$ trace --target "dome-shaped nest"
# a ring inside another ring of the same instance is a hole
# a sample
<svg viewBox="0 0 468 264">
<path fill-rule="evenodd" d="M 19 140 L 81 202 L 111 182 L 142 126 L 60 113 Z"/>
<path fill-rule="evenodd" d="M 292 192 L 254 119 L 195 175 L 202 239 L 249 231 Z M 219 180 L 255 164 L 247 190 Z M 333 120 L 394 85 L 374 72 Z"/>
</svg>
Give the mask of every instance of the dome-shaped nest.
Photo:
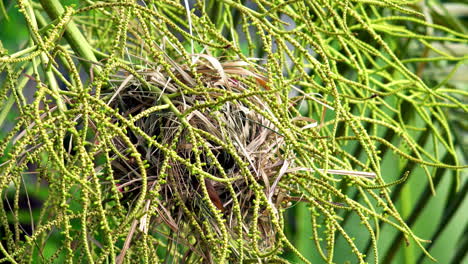
<svg viewBox="0 0 468 264">
<path fill-rule="evenodd" d="M 263 95 L 271 93 L 265 83 L 266 79 L 249 63 L 242 61 L 231 61 L 221 62 L 207 55 L 199 55 L 193 66 L 179 65 L 172 61 L 172 76 L 158 69 L 139 71 L 144 80 L 135 78 L 130 74 L 124 73 L 127 77 L 117 83 L 118 87 L 109 104 L 122 115 L 132 120 L 139 130 L 127 129 L 126 133 L 146 164 L 148 194 L 144 210 L 148 211 L 151 206 L 158 207 L 154 216 L 144 215 L 140 220 L 140 231 L 164 229 L 162 223 L 169 228 L 174 240 L 186 240 L 188 252 L 199 254 L 206 260 L 210 260 L 209 254 L 218 254 L 219 241 L 227 241 L 230 248 L 235 251 L 238 243 L 243 243 L 242 248 L 257 247 L 262 252 L 278 245 L 276 234 L 281 216 L 277 212 L 283 201 L 286 191 L 279 188 L 278 183 L 283 173 L 284 139 L 268 116 L 274 116 Z M 115 147 L 112 165 L 115 178 L 119 180 L 119 189 L 122 194 L 122 203 L 131 206 L 139 198 L 142 187 L 141 173 L 135 159 L 121 153 L 128 153 L 128 143 L 117 137 L 112 140 Z M 160 111 L 151 111 L 165 103 L 163 97 L 169 98 L 172 106 Z M 145 134 L 160 144 L 156 146 L 145 139 Z M 178 237 L 182 230 L 193 237 Z M 234 256 L 243 252 L 233 252 Z M 154 89 L 147 89 L 150 84 Z"/>
</svg>

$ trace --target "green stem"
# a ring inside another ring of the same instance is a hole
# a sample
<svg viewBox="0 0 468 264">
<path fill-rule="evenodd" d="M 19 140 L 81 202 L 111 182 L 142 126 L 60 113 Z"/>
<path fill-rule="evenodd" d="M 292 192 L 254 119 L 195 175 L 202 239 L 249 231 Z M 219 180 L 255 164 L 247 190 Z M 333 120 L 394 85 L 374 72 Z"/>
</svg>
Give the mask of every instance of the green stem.
<svg viewBox="0 0 468 264">
<path fill-rule="evenodd" d="M 50 86 L 52 91 L 58 96 L 60 88 L 54 75 L 52 70 L 48 66 L 51 61 L 50 56 L 49 58 L 45 52 L 41 52 L 40 57 L 42 62 L 42 66 L 48 82 Z M 32 30 L 39 30 L 34 12 L 31 5 L 27 3 L 26 7 L 26 11 L 31 19 L 32 26 Z M 66 107 L 62 100 L 60 100 L 57 96 L 57 104 L 58 108 L 62 111 L 64 111 Z M 40 43 L 39 40 L 36 40 L 37 43 Z"/>
<path fill-rule="evenodd" d="M 403 188 L 401 195 L 401 207 L 403 219 L 407 219 L 410 214 L 411 216 L 411 212 L 413 208 L 412 203 L 411 190 L 411 186 L 412 185 L 408 184 Z M 406 246 L 408 247 L 403 247 L 403 255 L 404 263 L 415 263 L 415 258 L 412 246 Z"/>
<path fill-rule="evenodd" d="M 95 75 L 99 75 L 101 71 L 100 67 L 96 65 L 93 66 L 93 62 L 98 62 L 94 54 L 91 46 L 73 21 L 70 21 L 66 27 L 65 34 L 65 38 L 72 48 L 77 55 L 84 59 L 79 61 L 84 65 L 88 72 L 93 70 Z M 39 0 L 42 6 L 50 18 L 53 20 L 57 19 L 60 15 L 64 13 L 64 9 L 59 0 Z"/>
</svg>

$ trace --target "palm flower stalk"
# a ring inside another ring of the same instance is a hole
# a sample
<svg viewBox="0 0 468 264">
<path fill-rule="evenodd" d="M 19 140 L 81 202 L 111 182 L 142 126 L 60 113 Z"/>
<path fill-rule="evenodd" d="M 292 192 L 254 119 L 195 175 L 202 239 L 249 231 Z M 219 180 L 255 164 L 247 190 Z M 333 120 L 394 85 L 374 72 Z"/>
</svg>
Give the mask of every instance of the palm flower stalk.
<svg viewBox="0 0 468 264">
<path fill-rule="evenodd" d="M 467 110 L 459 91 L 441 88 L 446 80 L 431 88 L 413 68 L 424 63 L 456 62 L 457 68 L 466 58 L 450 54 L 436 47 L 435 41 L 467 43 L 468 35 L 425 21 L 417 5 L 407 5 L 401 1 L 258 1 L 186 1 L 182 4 L 170 1 L 112 2 L 86 1 L 77 6 L 63 7 L 58 0 L 22 1 L 17 2 L 31 35 L 28 47 L 13 54 L 1 50 L 0 67 L 3 75 L 1 120 L 13 106 L 19 111 L 15 124 L 1 141 L 0 189 L 4 197 L 0 210 L 0 262 L 160 263 L 213 263 L 288 262 L 291 258 L 308 264 L 307 252 L 298 249 L 288 232 L 294 222 L 286 216 L 296 204 L 306 204 L 313 242 L 313 249 L 326 263 L 333 263 L 340 254 L 334 247 L 340 239 L 352 253 L 346 258 L 357 263 L 378 262 L 380 227 L 383 223 L 399 231 L 407 241 L 415 244 L 431 259 L 424 246 L 428 241 L 417 236 L 405 222 L 391 197 L 392 186 L 405 183 L 411 171 L 398 172 L 398 178 L 390 178 L 382 168 L 383 155 L 422 167 L 431 191 L 436 192 L 431 177 L 435 167 L 453 170 L 459 181 L 461 165 L 447 117 L 447 109 Z M 34 185 L 47 191 L 46 197 L 35 215 L 31 211 L 29 229 L 25 229 L 20 216 L 20 196 Z M 434 57 L 405 58 L 401 54 L 402 36 L 439 55 Z M 354 229 L 368 233 L 370 254 L 366 254 L 363 241 L 354 240 Z M 435 35 L 408 30 L 411 27 L 436 30 Z M 350 228 L 344 224 L 353 216 L 360 222 Z M 428 149 L 422 142 L 430 136 L 434 145 Z"/>
</svg>

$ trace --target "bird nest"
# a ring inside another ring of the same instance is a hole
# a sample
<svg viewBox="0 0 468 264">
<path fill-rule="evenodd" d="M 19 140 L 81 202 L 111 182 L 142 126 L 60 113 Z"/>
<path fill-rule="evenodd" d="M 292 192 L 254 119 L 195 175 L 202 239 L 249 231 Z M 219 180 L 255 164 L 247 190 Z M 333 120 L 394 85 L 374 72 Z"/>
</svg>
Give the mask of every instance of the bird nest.
<svg viewBox="0 0 468 264">
<path fill-rule="evenodd" d="M 150 190 L 145 199 L 144 214 L 141 218 L 139 228 L 145 233 L 151 230 L 160 230 L 165 228 L 179 240 L 184 240 L 190 245 L 187 252 L 199 254 L 206 260 L 211 259 L 210 254 L 215 254 L 223 240 L 237 255 L 236 248 L 246 249 L 255 247 L 262 252 L 277 245 L 276 230 L 280 227 L 278 210 L 284 203 L 285 191 L 277 184 L 284 173 L 284 137 L 280 134 L 271 118 L 275 110 L 270 108 L 264 95 L 272 95 L 264 78 L 250 63 L 242 61 L 221 61 L 206 55 L 199 55 L 192 66 L 177 64 L 172 60 L 171 74 L 159 69 L 138 71 L 139 78 L 125 72 L 116 83 L 117 90 L 113 95 L 109 103 L 121 115 L 131 120 L 137 129 L 126 129 L 126 135 L 145 162 L 147 177 L 146 186 L 142 186 L 142 174 L 134 156 L 123 154 L 130 152 L 128 143 L 120 137 L 113 138 L 114 152 L 112 166 L 121 196 L 122 203 L 131 207 L 141 195 L 141 189 Z M 171 104 L 162 110 L 151 111 L 156 108 L 163 108 L 169 97 Z M 276 100 L 281 100 L 279 96 L 273 95 Z M 149 212 L 155 208 L 153 217 Z M 179 234 L 188 234 L 185 238 Z M 127 243 L 132 239 L 127 236 Z M 149 143 L 148 136 L 152 139 Z"/>
</svg>

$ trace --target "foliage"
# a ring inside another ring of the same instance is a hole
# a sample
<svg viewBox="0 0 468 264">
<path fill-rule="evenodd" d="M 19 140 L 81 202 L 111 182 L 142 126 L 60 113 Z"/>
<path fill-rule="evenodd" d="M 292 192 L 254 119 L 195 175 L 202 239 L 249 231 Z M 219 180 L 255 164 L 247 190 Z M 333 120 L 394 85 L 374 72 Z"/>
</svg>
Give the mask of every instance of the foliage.
<svg viewBox="0 0 468 264">
<path fill-rule="evenodd" d="M 446 63 L 453 64 L 453 74 L 468 59 L 440 48 L 438 43 L 468 43 L 468 37 L 461 27 L 453 29 L 427 21 L 422 7 L 413 1 L 199 1 L 181 4 L 171 1 L 116 1 L 104 2 L 84 1 L 82 5 L 62 7 L 58 0 L 22 1 L 17 3 L 31 34 L 27 47 L 11 54 L 1 50 L 0 65 L 2 76 L 0 124 L 14 105 L 19 113 L 14 127 L 2 141 L 1 150 L 5 157 L 0 167 L 0 190 L 8 199 L 2 200 L 0 220 L 4 235 L 0 247 L 4 262 L 151 262 L 173 261 L 225 263 L 269 261 L 284 262 L 293 254 L 300 262 L 310 262 L 284 232 L 289 220 L 284 216 L 292 202 L 308 205 L 315 249 L 325 262 L 332 263 L 337 255 L 335 244 L 340 237 L 345 239 L 352 254 L 346 257 L 353 262 L 379 262 L 378 245 L 380 223 L 385 223 L 400 231 L 405 239 L 417 245 L 428 255 L 423 244 L 427 241 L 417 236 L 404 221 L 392 200 L 390 187 L 404 182 L 411 173 L 405 170 L 400 179 L 388 180 L 380 164 L 385 154 L 423 169 L 433 192 L 432 176 L 440 168 L 455 170 L 458 183 L 462 168 L 449 119 L 452 109 L 466 113 L 466 91 L 450 88 L 447 84 L 452 74 L 437 82 L 422 81 L 424 67 Z M 30 216 L 31 230 L 21 230 L 20 196 L 33 181 L 48 191 L 36 217 Z M 367 255 L 344 224 L 353 214 L 361 222 L 353 228 L 369 233 L 371 253 Z M 421 49 L 421 54 L 409 57 L 405 49 Z M 431 148 L 424 145 L 427 139 L 433 140 Z M 44 252 L 56 242 L 53 252 Z"/>
</svg>

